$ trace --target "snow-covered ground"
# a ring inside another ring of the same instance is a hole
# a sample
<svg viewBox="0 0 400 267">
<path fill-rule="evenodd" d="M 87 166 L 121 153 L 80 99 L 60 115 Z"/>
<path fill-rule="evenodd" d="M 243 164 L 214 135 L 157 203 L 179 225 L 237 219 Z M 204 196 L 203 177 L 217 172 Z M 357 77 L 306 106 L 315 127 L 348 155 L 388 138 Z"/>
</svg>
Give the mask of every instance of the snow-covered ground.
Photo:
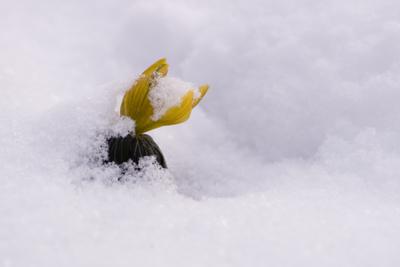
<svg viewBox="0 0 400 267">
<path fill-rule="evenodd" d="M 66 1 L 0 0 L 0 266 L 217 266 L 400 266 L 400 11 L 400 2 L 393 0 L 349 0 L 327 1 L 316 0 L 186 1 L 180 0 Z M 168 57 L 171 75 L 198 84 L 209 83 L 211 88 L 188 122 L 181 125 L 157 129 L 150 133 L 164 151 L 170 171 L 161 171 L 150 164 L 140 173 L 127 172 L 125 183 L 116 183 L 119 168 L 101 166 L 97 160 L 105 153 L 101 146 L 106 134 L 129 126 L 130 121 L 121 121 L 114 111 L 123 92 L 139 73 L 160 57 Z"/>
</svg>

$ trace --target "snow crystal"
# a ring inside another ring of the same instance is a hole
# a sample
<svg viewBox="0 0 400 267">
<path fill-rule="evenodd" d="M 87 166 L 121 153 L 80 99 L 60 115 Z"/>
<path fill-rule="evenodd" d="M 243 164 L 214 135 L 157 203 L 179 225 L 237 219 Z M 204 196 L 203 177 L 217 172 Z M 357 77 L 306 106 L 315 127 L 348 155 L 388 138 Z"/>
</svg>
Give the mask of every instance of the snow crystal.
<svg viewBox="0 0 400 267">
<path fill-rule="evenodd" d="M 194 86 L 192 83 L 186 82 L 174 77 L 161 77 L 156 79 L 155 85 L 151 88 L 148 96 L 154 111 L 151 120 L 155 121 L 159 120 L 171 107 L 180 106 L 181 102 L 184 95 L 191 90 L 194 92 L 194 98 L 199 97 L 200 93 Z"/>
</svg>

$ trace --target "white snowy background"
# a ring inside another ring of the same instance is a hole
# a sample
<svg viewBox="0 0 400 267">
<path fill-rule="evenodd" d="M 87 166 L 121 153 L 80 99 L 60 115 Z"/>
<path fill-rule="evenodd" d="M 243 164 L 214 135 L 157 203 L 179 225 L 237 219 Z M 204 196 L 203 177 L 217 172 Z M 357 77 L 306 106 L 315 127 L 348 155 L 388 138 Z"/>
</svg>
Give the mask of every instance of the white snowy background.
<svg viewBox="0 0 400 267">
<path fill-rule="evenodd" d="M 177 0 L 69 1 L 0 0 L 0 266 L 213 266 L 217 267 L 256 266 L 400 266 L 400 2 L 393 0 L 309 0 L 189 1 Z M 104 153 L 101 144 L 108 133 L 127 125 L 114 112 L 118 98 L 140 72 L 160 57 L 167 57 L 172 75 L 197 84 L 210 83 L 211 89 L 186 124 L 158 129 L 150 133 L 163 150 L 169 166 L 168 172 L 149 166 L 140 173 L 126 174 L 126 183 L 116 183 L 118 168 L 101 166 L 97 159 Z"/>
</svg>

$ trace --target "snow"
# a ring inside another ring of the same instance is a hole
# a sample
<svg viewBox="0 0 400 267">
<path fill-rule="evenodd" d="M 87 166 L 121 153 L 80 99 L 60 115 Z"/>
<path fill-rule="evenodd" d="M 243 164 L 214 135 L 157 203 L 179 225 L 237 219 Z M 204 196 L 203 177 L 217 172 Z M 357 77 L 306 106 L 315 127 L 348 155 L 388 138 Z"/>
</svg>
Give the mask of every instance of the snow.
<svg viewBox="0 0 400 267">
<path fill-rule="evenodd" d="M 129 134 L 135 134 L 135 122 L 130 118 L 125 116 L 123 117 L 118 117 L 115 119 L 115 123 L 110 127 L 112 136 L 121 136 L 123 137 Z"/>
<path fill-rule="evenodd" d="M 400 57 L 400 2 L 392 0 L 285 1 L 179 1 L 144 0 L 130 1 L 25 1 L 0 1 L 0 262 L 0 266 L 339 266 L 399 266 L 400 228 L 400 104 Z M 99 164 L 105 156 L 105 139 L 113 134 L 126 134 L 135 122 L 117 117 L 115 107 L 122 93 L 147 66 L 165 56 L 170 64 L 170 75 L 196 84 L 209 83 L 210 90 L 185 124 L 157 129 L 150 132 L 165 154 L 169 169 L 161 170 L 149 158 L 140 163 L 144 168 L 140 172 L 131 167 L 123 174 L 117 166 Z"/>
<path fill-rule="evenodd" d="M 194 96 L 198 98 L 200 95 L 199 90 L 195 89 L 194 85 L 188 82 L 183 81 L 179 78 L 171 77 L 165 76 L 167 77 L 160 77 L 156 79 L 155 85 L 151 87 L 149 93 L 148 97 L 153 108 L 153 114 L 150 118 L 154 121 L 159 120 L 170 108 L 181 105 L 182 99 L 185 94 L 190 91 L 194 91 Z"/>
</svg>

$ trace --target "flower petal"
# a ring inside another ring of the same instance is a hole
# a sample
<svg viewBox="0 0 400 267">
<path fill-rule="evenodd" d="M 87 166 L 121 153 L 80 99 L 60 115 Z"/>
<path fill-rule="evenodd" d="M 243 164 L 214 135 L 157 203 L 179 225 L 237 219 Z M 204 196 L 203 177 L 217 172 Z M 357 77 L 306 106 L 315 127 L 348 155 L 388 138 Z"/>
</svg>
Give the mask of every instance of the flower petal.
<svg viewBox="0 0 400 267">
<path fill-rule="evenodd" d="M 150 117 L 153 113 L 153 109 L 148 98 L 148 94 L 149 90 L 152 85 L 154 79 L 157 75 L 162 77 L 166 75 L 168 71 L 168 64 L 164 58 L 157 61 L 145 70 L 139 78 L 135 82 L 128 91 L 126 91 L 121 104 L 120 110 L 120 114 L 124 116 L 128 116 L 133 119 L 136 123 L 136 132 L 140 133 L 142 129 L 147 127 L 147 124 L 151 123 Z"/>
<path fill-rule="evenodd" d="M 143 72 L 142 74 L 147 77 L 151 77 L 156 72 L 162 76 L 160 77 L 163 77 L 167 75 L 168 71 L 168 65 L 165 58 L 162 58 L 154 63 Z"/>
<path fill-rule="evenodd" d="M 194 94 L 193 90 L 189 90 L 182 98 L 181 103 L 179 106 L 171 107 L 164 115 L 159 121 L 164 123 L 166 125 L 181 123 L 185 121 L 189 118 L 191 113 Z"/>
<path fill-rule="evenodd" d="M 192 110 L 192 106 L 194 93 L 191 89 L 183 96 L 180 104 L 181 105 L 172 107 L 158 120 L 148 124 L 143 130 L 144 130 L 144 132 L 157 128 L 164 126 L 182 123 L 183 122 L 187 120 L 190 116 Z"/>
<path fill-rule="evenodd" d="M 202 85 L 199 87 L 200 95 L 199 97 L 193 100 L 192 107 L 194 108 L 201 100 L 207 92 L 209 88 L 210 87 L 206 84 L 204 85 Z"/>
<path fill-rule="evenodd" d="M 128 116 L 135 120 L 148 108 L 147 103 L 151 108 L 151 106 L 147 98 L 148 93 L 150 85 L 150 79 L 144 76 L 141 76 L 136 80 L 134 84 L 129 90 L 125 92 L 121 106 L 120 113 L 121 115 Z"/>
</svg>

